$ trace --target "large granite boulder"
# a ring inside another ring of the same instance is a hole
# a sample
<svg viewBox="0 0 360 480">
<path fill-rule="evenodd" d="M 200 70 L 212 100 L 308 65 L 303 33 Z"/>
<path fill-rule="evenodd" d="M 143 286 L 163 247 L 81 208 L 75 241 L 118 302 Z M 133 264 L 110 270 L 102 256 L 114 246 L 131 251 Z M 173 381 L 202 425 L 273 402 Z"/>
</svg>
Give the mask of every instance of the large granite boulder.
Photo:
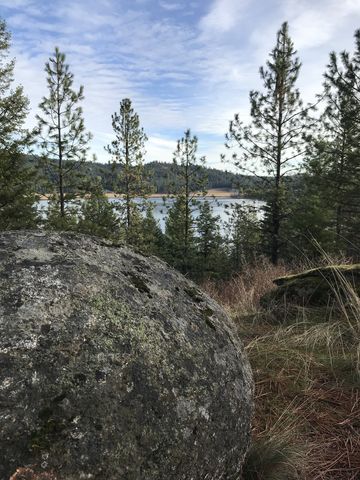
<svg viewBox="0 0 360 480">
<path fill-rule="evenodd" d="M 62 480 L 94 479 L 99 480 L 204 480 L 238 480 L 244 456 L 248 447 L 252 401 L 252 378 L 248 361 L 224 311 L 192 283 L 157 259 L 144 257 L 126 248 L 117 247 L 87 236 L 37 232 L 8 232 L 0 235 L 0 479 L 47 478 Z"/>
</svg>

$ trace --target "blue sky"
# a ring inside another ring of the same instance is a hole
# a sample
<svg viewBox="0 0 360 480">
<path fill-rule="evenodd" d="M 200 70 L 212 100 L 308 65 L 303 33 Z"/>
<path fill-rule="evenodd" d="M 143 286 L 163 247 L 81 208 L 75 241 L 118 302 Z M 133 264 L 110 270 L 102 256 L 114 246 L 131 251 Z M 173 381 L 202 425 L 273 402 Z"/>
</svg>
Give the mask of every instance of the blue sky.
<svg viewBox="0 0 360 480">
<path fill-rule="evenodd" d="M 84 84 L 85 90 L 84 112 L 87 127 L 94 135 L 91 151 L 102 161 L 110 159 L 103 147 L 112 140 L 111 115 L 117 109 L 122 98 L 130 97 L 149 138 L 146 148 L 148 160 L 171 161 L 177 140 L 188 127 L 199 137 L 199 154 L 206 155 L 210 166 L 226 168 L 220 161 L 220 154 L 225 152 L 224 137 L 230 120 L 237 111 L 246 122 L 249 110 L 248 91 L 261 86 L 258 74 L 259 66 L 265 63 L 268 53 L 274 47 L 276 33 L 284 19 L 289 22 L 291 35 L 303 64 L 298 85 L 305 101 L 312 101 L 321 88 L 322 74 L 331 50 L 353 49 L 353 33 L 360 25 L 360 0 L 98 0 L 0 0 L 0 16 L 5 18 L 13 36 L 12 54 L 17 58 L 15 81 L 22 84 L 31 102 L 31 111 L 27 125 L 33 125 L 37 107 L 46 90 L 44 64 L 56 45 L 65 52 L 77 85 Z"/>
</svg>

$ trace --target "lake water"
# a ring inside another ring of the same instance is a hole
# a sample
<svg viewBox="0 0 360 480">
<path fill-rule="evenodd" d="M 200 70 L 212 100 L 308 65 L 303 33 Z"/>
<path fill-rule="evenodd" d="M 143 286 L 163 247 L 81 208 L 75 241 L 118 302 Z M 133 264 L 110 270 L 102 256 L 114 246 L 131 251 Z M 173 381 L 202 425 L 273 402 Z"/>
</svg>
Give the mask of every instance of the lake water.
<svg viewBox="0 0 360 480">
<path fill-rule="evenodd" d="M 211 204 L 213 211 L 213 215 L 219 216 L 222 222 L 226 222 L 231 214 L 235 204 L 248 205 L 255 207 L 258 212 L 259 217 L 261 217 L 261 207 L 266 203 L 258 200 L 241 198 L 242 199 L 234 198 L 214 198 L 208 197 L 207 199 Z M 165 225 L 168 209 L 176 200 L 171 198 L 166 198 L 165 201 L 161 198 L 151 198 L 149 199 L 154 206 L 153 212 L 155 218 L 159 223 L 163 232 L 165 229 Z M 193 215 L 196 219 L 200 211 L 195 206 L 193 209 Z M 202 202 L 206 199 L 200 197 L 199 201 Z M 110 201 L 120 201 L 117 199 L 113 199 Z"/>
<path fill-rule="evenodd" d="M 233 209 L 235 204 L 248 205 L 255 207 L 258 213 L 259 219 L 262 215 L 261 208 L 265 203 L 265 202 L 258 200 L 242 198 L 223 198 L 219 197 L 215 198 L 209 197 L 207 199 L 211 204 L 214 216 L 219 216 L 222 223 L 227 221 Z M 164 203 L 163 198 L 149 198 L 150 202 L 154 205 L 153 213 L 155 218 L 159 223 L 160 226 L 163 232 L 165 228 L 165 222 L 167 215 L 168 209 L 176 200 L 172 198 L 166 198 Z M 45 209 L 46 207 L 47 201 L 43 200 L 39 202 L 40 208 Z M 195 219 L 199 213 L 198 208 L 194 207 L 193 210 L 193 215 Z M 117 202 L 122 201 L 119 199 L 110 199 L 111 202 Z M 205 198 L 198 198 L 198 202 L 203 202 Z"/>
</svg>

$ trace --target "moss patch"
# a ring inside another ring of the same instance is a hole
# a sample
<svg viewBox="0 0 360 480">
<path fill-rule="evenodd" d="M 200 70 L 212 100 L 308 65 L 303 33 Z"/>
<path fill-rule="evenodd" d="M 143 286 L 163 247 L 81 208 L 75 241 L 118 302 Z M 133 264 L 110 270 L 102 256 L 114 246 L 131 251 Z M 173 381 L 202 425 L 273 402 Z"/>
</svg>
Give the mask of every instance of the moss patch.
<svg viewBox="0 0 360 480">
<path fill-rule="evenodd" d="M 184 290 L 189 297 L 196 303 L 200 303 L 200 302 L 204 301 L 200 291 L 193 287 L 187 287 L 189 288 L 185 288 Z"/>
</svg>

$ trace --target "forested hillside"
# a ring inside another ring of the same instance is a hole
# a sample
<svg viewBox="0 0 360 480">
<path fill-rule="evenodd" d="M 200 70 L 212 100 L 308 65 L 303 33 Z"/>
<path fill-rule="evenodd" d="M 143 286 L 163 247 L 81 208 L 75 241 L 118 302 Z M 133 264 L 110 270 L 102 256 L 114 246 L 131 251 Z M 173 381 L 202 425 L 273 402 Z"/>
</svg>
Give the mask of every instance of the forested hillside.
<svg viewBox="0 0 360 480">
<path fill-rule="evenodd" d="M 217 189 L 227 191 L 232 191 L 233 196 L 237 196 L 261 199 L 265 198 L 265 193 L 261 183 L 257 177 L 253 175 L 244 175 L 226 170 L 211 168 L 205 166 L 200 168 L 206 180 L 206 190 Z M 158 194 L 169 194 L 174 193 L 177 189 L 178 167 L 172 163 L 154 161 L 144 164 L 144 176 L 149 179 L 151 186 L 151 192 Z M 84 176 L 93 181 L 97 178 L 101 179 L 101 183 L 105 192 L 112 192 L 114 188 L 114 182 L 117 174 L 122 168 L 115 165 L 110 162 L 105 164 L 97 162 L 88 161 L 81 166 Z M 39 179 L 46 179 L 46 183 L 54 180 L 50 170 L 43 167 L 40 157 L 34 156 L 27 156 L 27 162 L 28 166 L 37 171 Z M 284 179 L 289 189 L 294 190 L 301 188 L 302 176 L 298 174 Z M 43 182 L 39 182 L 37 190 L 40 193 L 47 193 L 44 189 Z"/>
</svg>

